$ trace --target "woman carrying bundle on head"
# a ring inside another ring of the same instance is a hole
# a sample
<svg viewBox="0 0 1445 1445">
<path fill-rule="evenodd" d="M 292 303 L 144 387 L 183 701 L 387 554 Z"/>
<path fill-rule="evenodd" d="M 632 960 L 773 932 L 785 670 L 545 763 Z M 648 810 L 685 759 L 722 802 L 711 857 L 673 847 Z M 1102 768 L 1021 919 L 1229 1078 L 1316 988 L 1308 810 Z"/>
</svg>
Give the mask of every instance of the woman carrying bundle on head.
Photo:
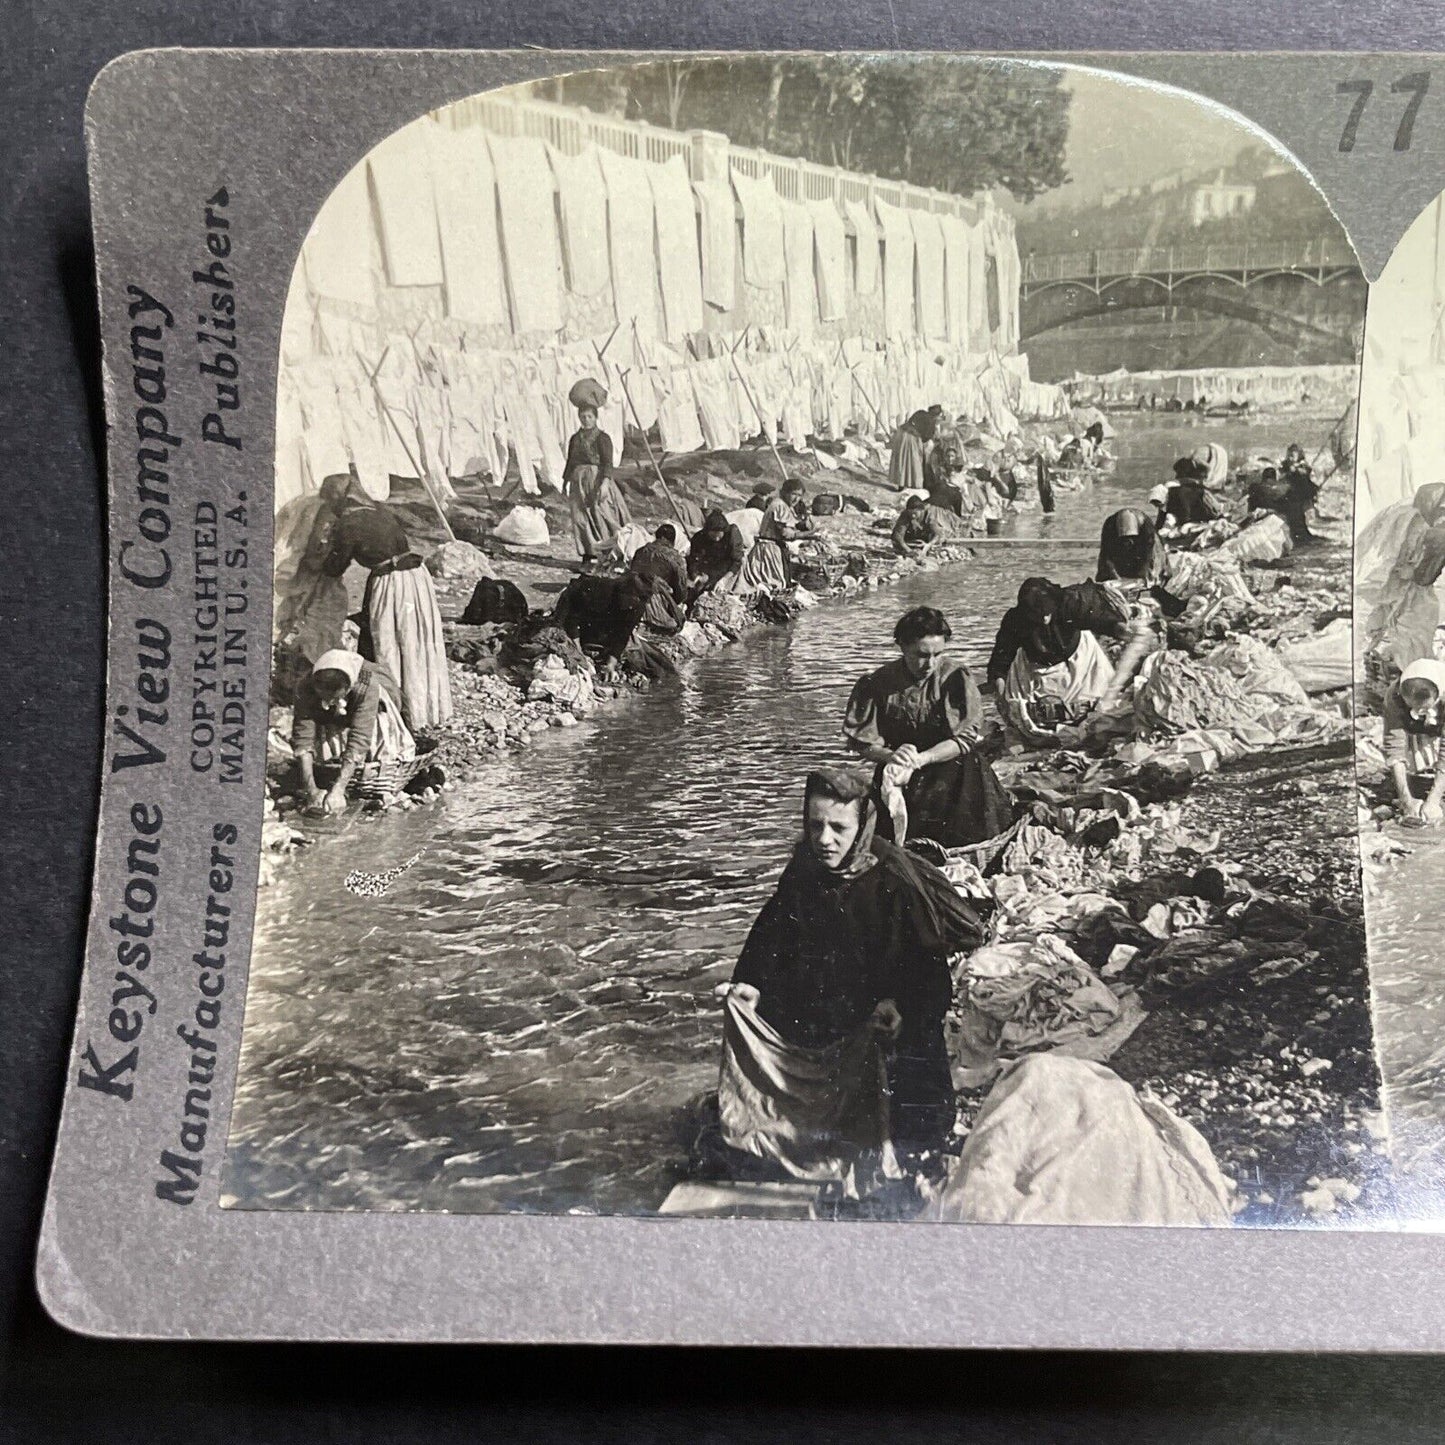
<svg viewBox="0 0 1445 1445">
<path fill-rule="evenodd" d="M 328 576 L 341 577 L 353 563 L 369 569 L 362 602 L 360 653 L 366 660 L 381 664 L 398 685 L 406 722 L 413 731 L 428 731 L 451 719 L 452 702 L 441 616 L 432 579 L 393 511 L 367 497 L 356 478 L 344 474 L 326 478 L 321 487 L 322 497 L 335 509 L 336 517 L 322 569 Z"/>
<path fill-rule="evenodd" d="M 918 607 L 900 617 L 893 632 L 900 657 L 861 678 L 852 691 L 842 727 L 851 749 L 876 765 L 875 796 L 884 809 L 884 833 L 898 843 L 924 837 L 948 849 L 984 842 L 1007 830 L 1012 822 L 1012 803 L 980 748 L 984 720 L 981 697 L 965 665 L 946 655 L 952 632 L 945 616 L 935 608 Z"/>
<path fill-rule="evenodd" d="M 417 756 L 415 743 L 403 717 L 400 694 L 396 682 L 382 665 L 364 660 L 358 653 L 337 649 L 323 653 L 298 691 L 291 738 L 297 772 L 297 792 L 308 806 L 332 815 L 346 811 L 347 791 L 357 770 L 367 762 L 409 761 Z"/>
<path fill-rule="evenodd" d="M 598 413 L 607 400 L 607 391 L 590 377 L 572 387 L 569 398 L 578 411 L 579 426 L 569 440 L 562 481 L 568 499 L 575 542 L 584 565 L 592 563 L 608 550 L 618 532 L 632 520 L 626 503 L 613 477 L 614 457 L 611 437 L 598 426 Z"/>
</svg>

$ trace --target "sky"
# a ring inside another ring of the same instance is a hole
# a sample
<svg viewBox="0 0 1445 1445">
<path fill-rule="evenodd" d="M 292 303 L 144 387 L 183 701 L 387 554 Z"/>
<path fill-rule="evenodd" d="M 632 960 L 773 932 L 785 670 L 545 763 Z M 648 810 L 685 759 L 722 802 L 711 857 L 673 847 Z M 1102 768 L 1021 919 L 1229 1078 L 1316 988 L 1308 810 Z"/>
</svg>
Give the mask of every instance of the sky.
<svg viewBox="0 0 1445 1445">
<path fill-rule="evenodd" d="M 1218 111 L 1188 96 L 1116 77 L 1071 68 L 1064 82 L 1073 95 L 1066 155 L 1070 183 L 1041 197 L 1033 207 L 1046 210 L 1096 201 L 1105 189 L 1122 185 L 1132 186 L 1178 171 L 1201 171 L 1227 164 L 1243 148 L 1257 141 L 1255 134 Z"/>
</svg>

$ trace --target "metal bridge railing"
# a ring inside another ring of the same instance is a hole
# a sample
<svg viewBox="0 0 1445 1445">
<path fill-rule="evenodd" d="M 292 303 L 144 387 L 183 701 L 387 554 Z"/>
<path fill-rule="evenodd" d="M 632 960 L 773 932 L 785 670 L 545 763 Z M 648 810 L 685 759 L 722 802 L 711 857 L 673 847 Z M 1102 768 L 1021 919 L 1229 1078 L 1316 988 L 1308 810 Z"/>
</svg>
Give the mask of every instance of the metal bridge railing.
<svg viewBox="0 0 1445 1445">
<path fill-rule="evenodd" d="M 1027 257 L 1023 260 L 1022 277 L 1026 283 L 1116 276 L 1215 271 L 1233 272 L 1298 269 L 1303 270 L 1359 264 L 1348 244 L 1337 238 L 1314 238 L 1305 240 L 1140 248 L 1103 248 L 1091 251 Z"/>
</svg>

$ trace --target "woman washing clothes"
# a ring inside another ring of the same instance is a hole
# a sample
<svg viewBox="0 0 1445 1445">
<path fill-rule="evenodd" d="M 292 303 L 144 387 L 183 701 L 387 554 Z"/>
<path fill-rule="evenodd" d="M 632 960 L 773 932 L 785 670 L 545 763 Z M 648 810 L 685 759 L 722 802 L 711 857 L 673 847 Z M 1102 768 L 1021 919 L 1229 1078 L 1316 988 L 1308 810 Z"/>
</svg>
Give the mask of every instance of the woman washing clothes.
<svg viewBox="0 0 1445 1445">
<path fill-rule="evenodd" d="M 687 557 L 687 571 L 692 595 L 715 590 L 726 592 L 732 591 L 748 552 L 741 529 L 718 508 L 707 513 L 702 528 L 692 536 Z"/>
<path fill-rule="evenodd" d="M 1129 615 L 1100 585 L 1088 582 L 1063 588 L 1044 578 L 1029 578 L 1020 587 L 1017 604 L 1003 616 L 989 662 L 987 677 L 1007 722 L 1030 743 L 1050 742 L 1060 726 L 1076 724 L 1108 694 L 1116 669 L 1095 634 L 1119 636 L 1128 628 Z"/>
<path fill-rule="evenodd" d="M 1442 735 L 1445 731 L 1442 702 L 1445 692 L 1445 663 L 1427 657 L 1408 664 L 1385 696 L 1383 753 L 1402 823 L 1417 825 L 1445 822 L 1445 770 L 1442 765 Z"/>
<path fill-rule="evenodd" d="M 290 743 L 296 758 L 298 793 L 306 804 L 328 814 L 340 814 L 347 808 L 347 790 L 358 768 L 369 762 L 407 761 L 416 757 L 415 741 L 404 719 L 398 685 L 383 665 L 364 660 L 358 653 L 336 649 L 323 653 L 298 691 Z"/>
<path fill-rule="evenodd" d="M 359 649 L 365 659 L 382 665 L 398 686 L 405 720 L 411 730 L 423 732 L 447 722 L 453 711 L 441 617 L 432 580 L 393 511 L 367 497 L 355 477 L 340 475 L 327 478 L 320 491 L 337 513 L 322 571 L 340 578 L 354 562 L 369 570 L 361 607 L 362 622 Z"/>
<path fill-rule="evenodd" d="M 902 615 L 893 633 L 900 657 L 864 677 L 853 687 L 842 727 L 850 749 L 875 765 L 874 797 L 884 807 L 883 834 L 897 843 L 924 837 L 948 849 L 984 842 L 1005 831 L 1013 822 L 1011 801 L 979 748 L 984 720 L 981 697 L 965 665 L 945 655 L 953 633 L 944 615 L 936 609 L 921 606 Z"/>
<path fill-rule="evenodd" d="M 889 1054 L 885 1065 L 891 1129 L 874 1118 L 870 1145 L 894 1143 L 919 1154 L 940 1149 L 952 1130 L 957 1109 L 944 1037 L 944 1018 L 953 996 L 948 958 L 980 945 L 981 922 L 940 872 L 874 834 L 877 817 L 866 777 L 842 768 L 809 773 L 804 792 L 804 831 L 791 860 L 748 935 L 728 989 L 729 1011 L 760 1019 L 768 1032 L 760 1047 L 791 1057 L 792 1069 L 760 1070 L 735 1056 L 753 1035 L 729 1029 L 719 1106 L 727 1143 L 782 1164 L 788 1172 L 802 1176 L 847 1152 L 850 1096 L 868 1092 L 870 1081 L 857 1075 L 873 1063 L 876 1095 L 876 1052 L 854 1051 L 850 1079 L 840 1050 L 850 1040 L 870 1034 Z M 824 1062 L 815 1052 L 801 1062 L 797 1051 L 831 1050 L 832 1077 L 819 1082 Z M 795 1080 L 811 1095 L 789 1094 Z"/>
<path fill-rule="evenodd" d="M 1167 548 L 1159 537 L 1154 521 L 1140 509 L 1127 507 L 1110 515 L 1102 525 L 1096 581 L 1140 582 L 1149 587 L 1157 585 L 1163 578 L 1167 565 Z"/>
<path fill-rule="evenodd" d="M 598 407 L 605 403 L 606 392 L 594 383 L 596 390 L 585 395 L 589 404 L 578 405 L 579 426 L 569 440 L 562 481 L 568 498 L 575 543 L 585 566 L 592 563 L 609 548 L 616 534 L 631 521 L 629 509 L 613 477 L 614 458 L 611 437 L 598 426 Z"/>
<path fill-rule="evenodd" d="M 670 634 L 680 630 L 685 620 L 682 610 L 688 591 L 686 567 L 681 555 L 676 549 L 677 532 L 673 523 L 663 523 L 655 531 L 654 540 L 640 547 L 630 561 L 630 573 L 649 590 L 649 599 L 643 618 L 644 623 L 658 631 Z"/>
<path fill-rule="evenodd" d="M 760 590 L 782 592 L 792 586 L 793 570 L 788 544 L 813 530 L 813 522 L 804 505 L 806 493 L 801 481 L 790 477 L 783 485 L 780 494 L 768 502 L 754 543 L 740 571 L 739 591 L 744 593 Z"/>
</svg>

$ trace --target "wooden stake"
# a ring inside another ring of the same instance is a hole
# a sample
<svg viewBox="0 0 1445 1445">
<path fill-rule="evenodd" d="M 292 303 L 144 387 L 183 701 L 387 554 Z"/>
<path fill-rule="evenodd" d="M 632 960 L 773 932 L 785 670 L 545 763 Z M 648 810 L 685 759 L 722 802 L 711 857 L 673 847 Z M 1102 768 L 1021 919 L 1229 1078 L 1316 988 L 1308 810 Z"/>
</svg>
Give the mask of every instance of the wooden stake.
<svg viewBox="0 0 1445 1445">
<path fill-rule="evenodd" d="M 784 482 L 788 481 L 788 472 L 774 442 L 768 438 L 768 425 L 762 413 L 759 405 L 736 359 L 736 351 L 742 344 L 751 328 L 747 328 L 729 353 L 733 368 L 754 410 L 762 432 L 777 463 Z"/>
<path fill-rule="evenodd" d="M 414 468 L 435 509 L 447 536 L 453 543 L 457 539 L 440 501 L 433 491 L 425 471 L 414 457 L 405 437 L 382 393 L 378 381 L 379 373 L 390 350 L 389 344 L 369 377 L 376 398 L 399 441 L 410 465 Z"/>
<path fill-rule="evenodd" d="M 650 446 L 650 442 L 626 382 L 627 371 L 623 368 L 617 368 L 617 375 L 635 425 L 640 433 L 650 463 L 665 497 L 677 520 L 686 523 L 686 519 L 667 485 L 659 463 Z M 594 349 L 597 353 L 599 362 L 603 361 L 602 350 L 594 344 Z M 636 323 L 634 319 L 633 325 L 635 342 Z M 608 345 L 613 337 L 609 336 Z"/>
</svg>

